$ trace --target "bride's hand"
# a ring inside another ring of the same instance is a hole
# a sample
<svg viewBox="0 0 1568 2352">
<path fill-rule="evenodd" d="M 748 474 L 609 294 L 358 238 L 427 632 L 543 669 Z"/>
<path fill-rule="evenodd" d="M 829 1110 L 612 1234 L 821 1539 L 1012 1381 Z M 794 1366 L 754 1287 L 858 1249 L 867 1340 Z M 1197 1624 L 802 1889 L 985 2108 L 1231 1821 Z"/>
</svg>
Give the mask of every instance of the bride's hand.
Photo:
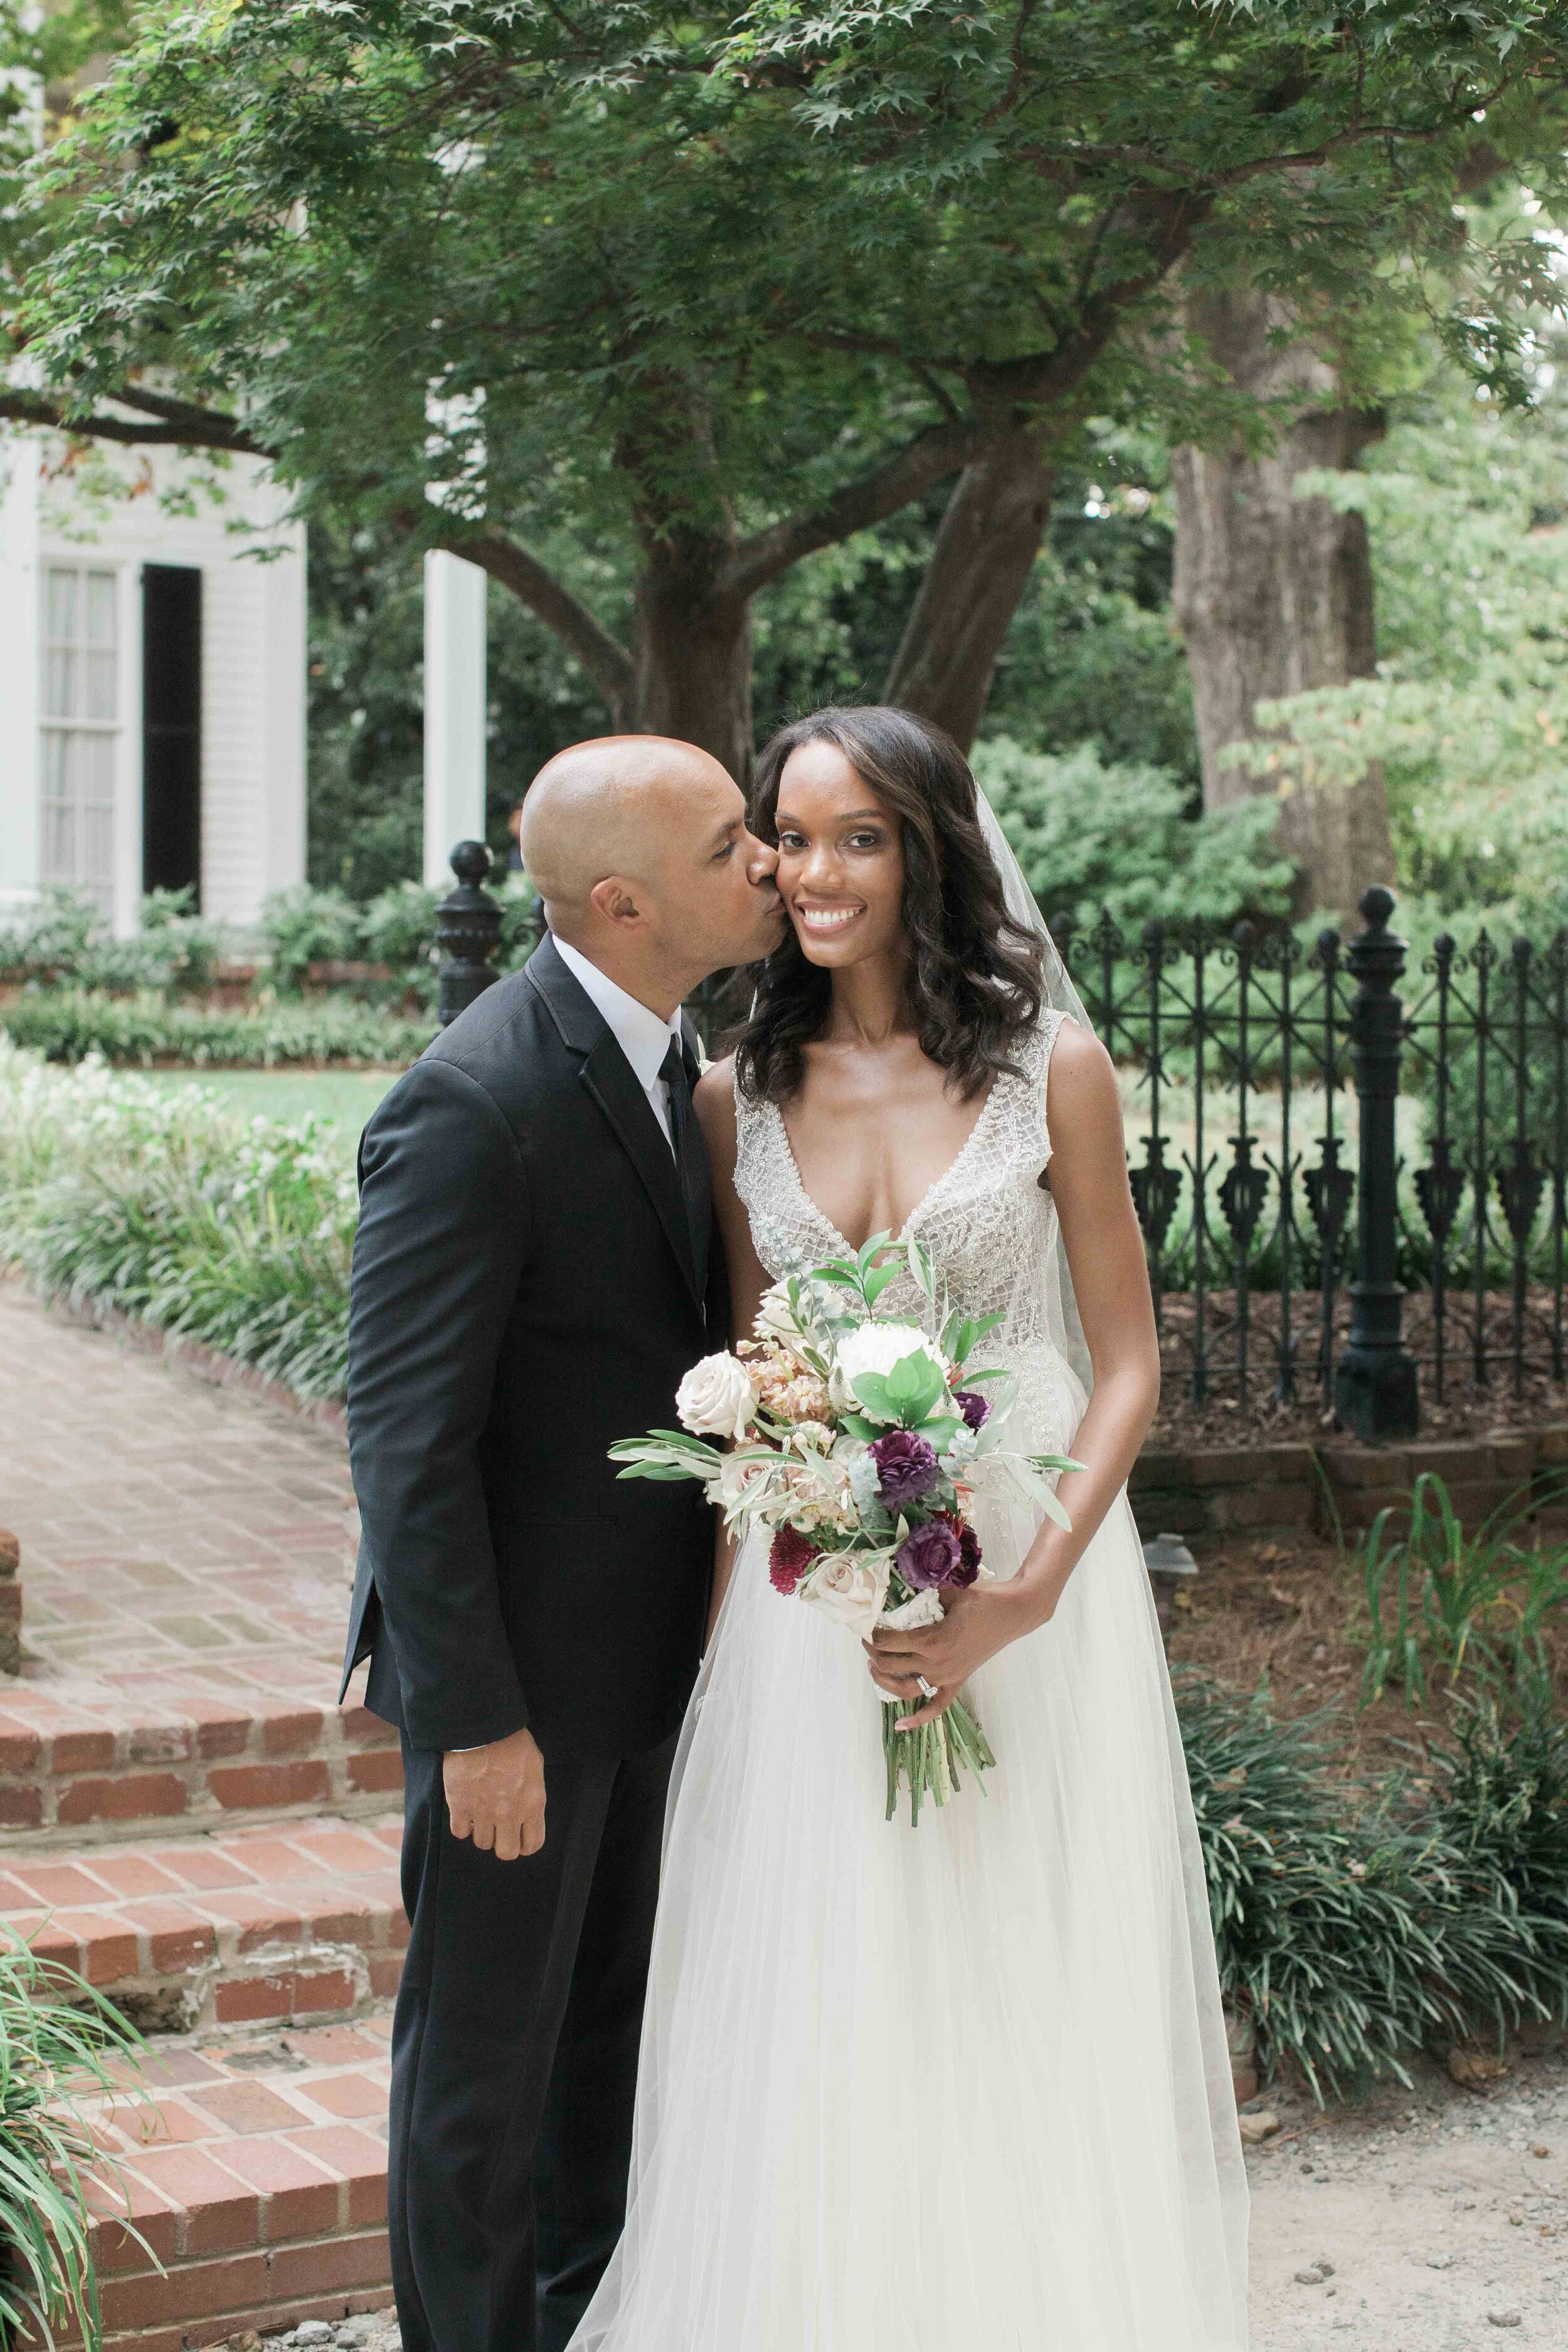
<svg viewBox="0 0 1568 2352">
<path fill-rule="evenodd" d="M 978 1668 L 1028 1628 L 1019 1610 L 1020 1595 L 1012 1580 L 979 1584 L 944 1597 L 944 1615 L 940 1622 L 913 1630 L 877 1629 L 866 1646 L 872 1678 L 882 1691 L 910 1703 L 914 1711 L 898 1719 L 897 1729 L 917 1727 L 942 1715 Z"/>
</svg>

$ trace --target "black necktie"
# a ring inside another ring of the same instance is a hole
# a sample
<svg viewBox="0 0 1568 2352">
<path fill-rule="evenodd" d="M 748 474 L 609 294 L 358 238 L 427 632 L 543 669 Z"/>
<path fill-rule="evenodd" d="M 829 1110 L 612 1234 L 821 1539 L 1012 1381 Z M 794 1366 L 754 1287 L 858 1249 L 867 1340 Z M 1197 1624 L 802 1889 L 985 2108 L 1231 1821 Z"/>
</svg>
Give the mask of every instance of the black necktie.
<svg viewBox="0 0 1568 2352">
<path fill-rule="evenodd" d="M 679 1177 L 699 1290 L 706 1290 L 711 1212 L 710 1176 L 705 1145 L 692 1103 L 691 1075 L 680 1042 L 672 1035 L 659 1075 L 667 1087 L 671 1143 Z"/>
</svg>

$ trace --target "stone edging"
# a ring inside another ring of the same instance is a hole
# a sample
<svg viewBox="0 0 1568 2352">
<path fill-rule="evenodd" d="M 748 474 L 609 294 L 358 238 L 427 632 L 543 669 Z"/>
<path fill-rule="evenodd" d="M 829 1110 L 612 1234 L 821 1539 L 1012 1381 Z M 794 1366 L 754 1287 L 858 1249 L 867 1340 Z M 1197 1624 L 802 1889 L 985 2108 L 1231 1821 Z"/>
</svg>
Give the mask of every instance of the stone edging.
<svg viewBox="0 0 1568 2352">
<path fill-rule="evenodd" d="M 1463 1522 L 1471 1527 L 1525 1489 L 1562 1488 L 1543 1496 L 1536 1522 L 1568 1530 L 1568 1423 L 1531 1433 L 1501 1432 L 1477 1440 L 1415 1442 L 1382 1449 L 1337 1441 L 1229 1448 L 1148 1449 L 1141 1455 L 1129 1484 L 1136 1518 L 1144 1536 L 1165 1530 L 1191 1538 L 1216 1539 L 1235 1532 L 1279 1533 L 1310 1528 L 1321 1535 L 1365 1529 L 1383 1507 L 1398 1506 L 1418 1475 L 1430 1470 L 1442 1479 Z"/>
</svg>

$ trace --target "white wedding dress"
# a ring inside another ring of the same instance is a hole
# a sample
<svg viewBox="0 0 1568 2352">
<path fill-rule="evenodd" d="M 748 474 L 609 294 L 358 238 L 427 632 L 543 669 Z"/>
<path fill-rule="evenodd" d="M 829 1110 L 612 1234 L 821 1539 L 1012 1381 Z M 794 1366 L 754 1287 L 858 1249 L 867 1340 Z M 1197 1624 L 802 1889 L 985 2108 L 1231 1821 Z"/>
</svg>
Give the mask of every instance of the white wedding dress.
<svg viewBox="0 0 1568 2352">
<path fill-rule="evenodd" d="M 858 1642 L 831 1619 L 769 1586 L 765 1542 L 742 1549 L 685 1727 L 675 1774 L 642 2049 L 627 2229 L 571 2352 L 1239 2352 L 1244 2344 L 1247 2198 L 1200 1858 L 1169 1688 L 1139 1541 L 1123 1496 L 1087 1548 L 1052 1622 L 992 1659 L 969 1687 L 998 1765 L 939 1811 L 887 1822 L 879 1704 Z M 1049 1331 L 1057 1213 L 1037 1180 L 1049 1154 L 1046 1076 L 1060 1015 L 1048 1015 L 1026 1049 L 1024 1075 L 997 1078 L 967 1144 L 910 1218 L 958 1304 L 1007 1319 L 977 1356 L 1019 1375 L 1009 1441 L 1029 1451 L 1069 1451 L 1085 1393 Z M 737 1184 L 768 1275 L 806 1272 L 848 1246 L 805 1192 L 778 1110 L 741 1101 Z M 1014 1573 L 1036 1530 L 1024 1511 L 984 1506 L 975 1515 L 990 1569 Z M 879 1310 L 920 1315 L 904 1276 Z"/>
</svg>

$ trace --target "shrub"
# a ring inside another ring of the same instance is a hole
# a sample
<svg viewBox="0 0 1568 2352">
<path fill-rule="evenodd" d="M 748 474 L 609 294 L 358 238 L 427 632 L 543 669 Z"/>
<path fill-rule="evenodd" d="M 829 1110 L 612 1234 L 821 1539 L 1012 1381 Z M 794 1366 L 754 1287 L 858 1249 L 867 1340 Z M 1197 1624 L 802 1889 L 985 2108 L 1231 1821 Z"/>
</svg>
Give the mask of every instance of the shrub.
<svg viewBox="0 0 1568 2352">
<path fill-rule="evenodd" d="M 401 1066 L 415 1059 L 430 1041 L 433 1026 L 342 995 L 317 1003 L 263 1005 L 256 1010 L 224 1010 L 170 1004 L 151 993 L 127 998 L 78 989 L 28 991 L 0 1009 L 0 1029 L 16 1046 L 36 1051 L 51 1062 L 73 1063 L 96 1055 L 113 1064 L 149 1067 L 162 1062 L 231 1067 L 336 1062 Z"/>
<path fill-rule="evenodd" d="M 194 892 L 154 890 L 142 898 L 140 931 L 123 940 L 113 935 L 91 898 L 72 888 L 54 887 L 42 893 L 37 903 L 0 929 L 0 967 L 33 982 L 68 983 L 110 992 L 155 991 L 166 993 L 188 992 L 209 986 L 227 945 L 226 926 L 193 912 Z"/>
<path fill-rule="evenodd" d="M 90 2352 L 102 2339 L 98 2294 L 89 2252 L 89 2176 L 102 2164 L 83 2108 L 92 2094 L 125 2085 L 125 2060 L 141 2043 L 135 2030 L 76 1974 L 16 1941 L 0 1950 L 0 2336 L 9 2344 L 33 2334 L 52 2344 L 57 2327 L 79 2334 Z"/>
<path fill-rule="evenodd" d="M 258 928 L 266 947 L 275 984 L 283 989 L 297 989 L 311 963 L 351 961 L 363 950 L 363 919 L 360 908 L 339 888 L 320 889 L 301 884 L 271 893 L 263 902 Z"/>
<path fill-rule="evenodd" d="M 106 1307 L 233 1356 L 306 1397 L 341 1398 L 345 1389 L 350 1257 L 357 1208 L 353 1171 L 331 1127 L 239 1119 L 198 1090 L 172 1095 L 92 1064 L 67 1074 L 0 1045 L 0 1257 L 16 1261 L 42 1295 L 81 1307 Z"/>
<path fill-rule="evenodd" d="M 1108 763 L 1090 744 L 1058 756 L 1027 751 L 1005 737 L 976 745 L 973 768 L 1047 915 L 1070 911 L 1081 922 L 1093 922 L 1103 908 L 1130 938 L 1150 919 L 1228 920 L 1247 913 L 1283 913 L 1288 909 L 1293 867 L 1271 847 L 1277 807 L 1268 799 L 1249 800 L 1194 819 L 1185 816 L 1186 791 L 1168 772 L 1153 766 Z"/>
<path fill-rule="evenodd" d="M 1331 1779 L 1323 1719 L 1279 1723 L 1264 1689 L 1243 1700 L 1194 1675 L 1178 1676 L 1178 1703 L 1226 2001 L 1252 2018 L 1265 2069 L 1294 2058 L 1319 2096 L 1386 2072 L 1408 2080 L 1405 2061 L 1433 2039 L 1568 2013 L 1568 1736 L 1540 1682 L 1531 1683 L 1510 1724 L 1489 1698 L 1460 1710 L 1457 1745 L 1438 1749 L 1425 1788 L 1400 1775 L 1362 1790 Z"/>
</svg>

